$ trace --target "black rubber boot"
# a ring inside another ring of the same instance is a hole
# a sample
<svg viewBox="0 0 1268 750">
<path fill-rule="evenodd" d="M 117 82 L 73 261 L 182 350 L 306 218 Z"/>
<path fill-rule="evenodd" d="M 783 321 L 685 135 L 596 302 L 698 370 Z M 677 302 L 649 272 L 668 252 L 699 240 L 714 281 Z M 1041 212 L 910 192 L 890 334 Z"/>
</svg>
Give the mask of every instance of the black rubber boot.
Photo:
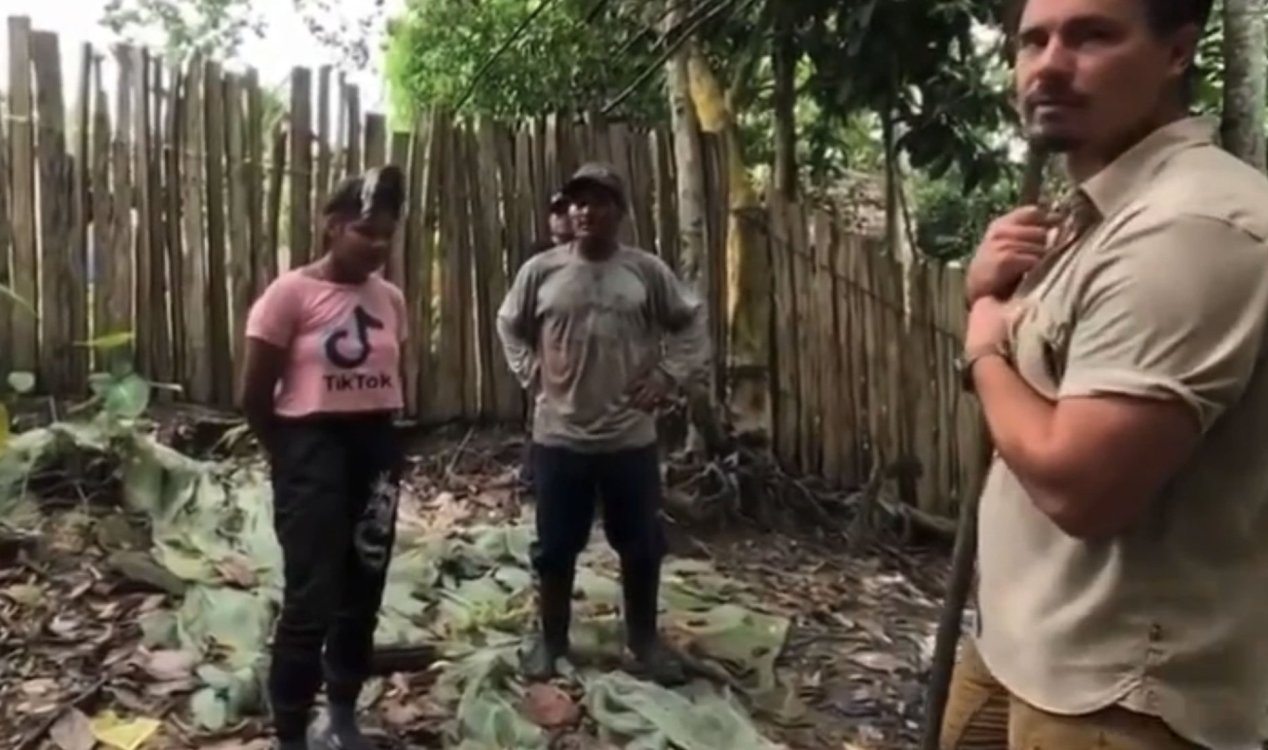
<svg viewBox="0 0 1268 750">
<path fill-rule="evenodd" d="M 622 583 L 625 603 L 624 614 L 628 645 L 634 657 L 639 676 L 665 686 L 682 685 L 686 680 L 685 670 L 680 659 L 668 649 L 660 639 L 657 628 L 660 573 L 660 564 L 647 565 L 622 565 Z"/>
<path fill-rule="evenodd" d="M 355 705 L 331 704 L 326 715 L 313 725 L 309 734 L 309 750 L 374 750 L 373 745 L 361 732 L 357 719 Z"/>
<path fill-rule="evenodd" d="M 557 661 L 568 656 L 572 590 L 575 573 L 564 575 L 541 575 L 539 587 L 539 610 L 541 631 L 531 642 L 528 649 L 522 656 L 522 668 L 525 678 L 534 681 L 545 681 L 557 676 Z"/>
</svg>

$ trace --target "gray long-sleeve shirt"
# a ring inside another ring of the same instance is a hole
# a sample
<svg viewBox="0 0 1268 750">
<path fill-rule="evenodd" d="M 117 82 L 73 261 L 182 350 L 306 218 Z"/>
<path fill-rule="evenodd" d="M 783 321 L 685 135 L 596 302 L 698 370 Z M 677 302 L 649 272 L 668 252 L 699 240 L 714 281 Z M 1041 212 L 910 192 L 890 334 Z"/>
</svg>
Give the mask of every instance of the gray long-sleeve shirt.
<svg viewBox="0 0 1268 750">
<path fill-rule="evenodd" d="M 679 384 L 701 372 L 710 353 L 703 303 L 660 258 L 643 250 L 624 246 L 603 262 L 585 259 L 571 243 L 543 252 L 523 265 L 498 313 L 497 327 L 510 368 L 523 386 L 536 396 L 533 437 L 537 443 L 587 452 L 601 452 L 648 446 L 656 441 L 655 416 L 629 405 L 627 391 L 634 381 L 656 366 Z"/>
</svg>

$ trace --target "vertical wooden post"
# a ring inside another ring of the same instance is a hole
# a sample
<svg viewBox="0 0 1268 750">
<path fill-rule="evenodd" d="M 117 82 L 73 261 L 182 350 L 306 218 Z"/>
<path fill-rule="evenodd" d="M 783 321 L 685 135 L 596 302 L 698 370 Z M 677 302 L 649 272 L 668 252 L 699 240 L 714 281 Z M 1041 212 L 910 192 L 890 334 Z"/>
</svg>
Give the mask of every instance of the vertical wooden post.
<svg viewBox="0 0 1268 750">
<path fill-rule="evenodd" d="M 294 268 L 307 264 L 312 257 L 313 229 L 312 202 L 312 125 L 311 102 L 312 90 L 311 71 L 306 68 L 297 67 L 292 70 L 291 87 L 290 137 L 291 178 L 290 183 L 290 232 L 289 237 L 290 267 Z"/>
<path fill-rule="evenodd" d="M 223 408 L 231 408 L 233 399 L 233 376 L 230 334 L 232 325 L 229 314 L 228 291 L 230 280 L 227 276 L 228 264 L 228 234 L 226 222 L 226 181 L 225 158 L 226 147 L 225 84 L 220 66 L 209 62 L 204 69 L 205 112 L 206 190 L 208 295 L 206 300 L 210 317 L 208 325 L 213 404 Z"/>
<path fill-rule="evenodd" d="M 12 158 L 10 163 L 12 208 L 11 213 L 13 246 L 11 282 L 12 290 L 35 310 L 39 304 L 35 174 L 31 56 L 31 24 L 27 17 L 13 17 L 8 19 L 9 76 L 8 99 L 10 131 L 9 136 Z M 9 364 L 14 370 L 34 372 L 38 369 L 39 344 L 38 321 L 35 315 L 14 309 L 12 319 L 12 354 Z"/>
<path fill-rule="evenodd" d="M 72 219 L 71 166 L 68 160 L 60 50 L 57 35 L 38 31 L 31 34 L 31 49 L 36 81 L 37 139 L 40 233 L 40 362 L 39 371 L 41 380 L 50 393 L 63 393 L 71 388 L 72 372 L 68 366 L 74 341 L 71 323 L 73 283 L 71 265 Z"/>
</svg>

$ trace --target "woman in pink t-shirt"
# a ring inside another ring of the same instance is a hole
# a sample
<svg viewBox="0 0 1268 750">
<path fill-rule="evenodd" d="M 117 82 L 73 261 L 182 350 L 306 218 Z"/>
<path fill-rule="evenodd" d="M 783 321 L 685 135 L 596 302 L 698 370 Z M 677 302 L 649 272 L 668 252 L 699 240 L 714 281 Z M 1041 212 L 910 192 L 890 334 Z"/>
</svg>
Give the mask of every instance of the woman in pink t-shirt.
<svg viewBox="0 0 1268 750">
<path fill-rule="evenodd" d="M 399 168 L 389 166 L 341 182 L 324 207 L 320 259 L 280 275 L 255 303 L 248 318 L 240 400 L 247 420 L 271 459 L 276 531 L 284 556 L 284 599 L 274 638 L 269 690 L 276 733 L 282 750 L 322 747 L 370 750 L 354 718 L 356 701 L 368 672 L 375 628 L 393 542 L 402 455 L 392 416 L 402 407 L 400 353 L 407 332 L 402 291 L 376 273 L 385 265 L 404 202 L 403 176 Z M 329 705 L 329 721 L 319 730 L 308 732 L 309 714 L 324 678 Z"/>
</svg>

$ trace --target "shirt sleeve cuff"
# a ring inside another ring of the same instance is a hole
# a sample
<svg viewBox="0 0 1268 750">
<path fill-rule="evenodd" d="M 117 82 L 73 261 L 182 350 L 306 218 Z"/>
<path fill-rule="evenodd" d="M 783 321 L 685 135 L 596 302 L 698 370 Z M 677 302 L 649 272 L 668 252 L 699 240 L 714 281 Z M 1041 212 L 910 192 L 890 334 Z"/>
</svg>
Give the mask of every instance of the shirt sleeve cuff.
<svg viewBox="0 0 1268 750">
<path fill-rule="evenodd" d="M 1198 423 L 1202 434 L 1206 433 L 1219 415 L 1220 411 L 1216 405 L 1200 397 L 1194 390 L 1177 379 L 1155 373 L 1126 368 L 1103 368 L 1066 374 L 1059 390 L 1058 398 L 1070 398 L 1112 396 L 1123 396 L 1164 401 L 1177 400 L 1186 405 Z"/>
</svg>

